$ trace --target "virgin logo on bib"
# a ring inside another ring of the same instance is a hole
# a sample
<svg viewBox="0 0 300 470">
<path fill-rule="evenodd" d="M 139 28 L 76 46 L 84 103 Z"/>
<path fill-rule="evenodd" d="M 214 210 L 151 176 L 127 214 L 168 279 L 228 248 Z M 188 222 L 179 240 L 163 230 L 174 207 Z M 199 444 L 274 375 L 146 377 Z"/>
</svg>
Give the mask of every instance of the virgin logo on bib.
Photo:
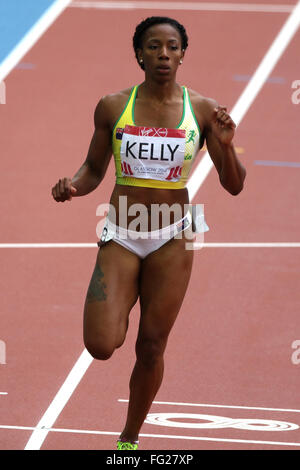
<svg viewBox="0 0 300 470">
<path fill-rule="evenodd" d="M 139 127 L 126 125 L 123 133 L 120 153 L 122 173 L 125 176 L 130 176 L 136 178 L 140 178 L 153 179 L 165 181 L 179 181 L 184 161 L 185 149 L 185 139 L 186 131 L 181 129 L 154 128 L 146 127 Z"/>
</svg>

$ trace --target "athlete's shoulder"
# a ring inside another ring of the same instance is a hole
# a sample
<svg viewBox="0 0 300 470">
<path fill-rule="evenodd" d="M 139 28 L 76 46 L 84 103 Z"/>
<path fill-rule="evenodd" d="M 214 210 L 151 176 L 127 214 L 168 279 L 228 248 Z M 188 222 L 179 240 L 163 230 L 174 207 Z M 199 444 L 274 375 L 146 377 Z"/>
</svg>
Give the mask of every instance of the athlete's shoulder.
<svg viewBox="0 0 300 470">
<path fill-rule="evenodd" d="M 205 127 L 209 121 L 210 122 L 212 118 L 214 110 L 218 105 L 217 101 L 215 99 L 201 95 L 201 94 L 193 90 L 188 88 L 188 91 L 194 112 L 199 124 L 203 124 L 199 127 Z"/>
<path fill-rule="evenodd" d="M 98 102 L 96 106 L 94 115 L 95 123 L 104 119 L 110 124 L 110 127 L 112 127 L 114 123 L 121 113 L 128 100 L 129 97 L 132 90 L 132 87 L 117 92 L 104 95 L 101 98 Z"/>
<path fill-rule="evenodd" d="M 216 100 L 212 98 L 204 96 L 197 92 L 191 89 L 188 89 L 188 91 L 192 105 L 204 111 L 212 111 L 216 106 L 217 108 L 218 104 Z"/>
<path fill-rule="evenodd" d="M 112 106 L 122 104 L 127 101 L 129 97 L 133 87 L 131 87 L 120 91 L 106 95 L 101 98 L 100 102 L 104 103 L 107 106 Z"/>
</svg>

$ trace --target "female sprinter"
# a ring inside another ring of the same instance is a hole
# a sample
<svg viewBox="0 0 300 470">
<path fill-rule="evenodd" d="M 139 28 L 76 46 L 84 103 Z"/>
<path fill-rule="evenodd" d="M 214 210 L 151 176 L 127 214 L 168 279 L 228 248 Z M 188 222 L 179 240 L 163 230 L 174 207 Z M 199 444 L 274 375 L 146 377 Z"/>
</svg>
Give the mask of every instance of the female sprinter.
<svg viewBox="0 0 300 470">
<path fill-rule="evenodd" d="M 186 234 L 191 232 L 191 218 L 185 209 L 189 202 L 186 184 L 190 168 L 205 138 L 208 150 L 219 176 L 220 183 L 231 195 L 237 195 L 242 190 L 246 172 L 236 156 L 232 141 L 235 129 L 235 125 L 225 108 L 176 82 L 176 72 L 183 60 L 188 44 L 188 38 L 184 27 L 175 20 L 165 17 L 150 17 L 140 23 L 135 30 L 133 42 L 137 62 L 145 73 L 145 79 L 141 84 L 102 98 L 96 107 L 94 117 L 95 128 L 86 160 L 73 178 L 62 178 L 52 189 L 53 197 L 58 203 L 85 195 L 96 189 L 104 177 L 113 153 L 116 167 L 116 183 L 109 203 L 115 210 L 115 220 L 108 220 L 103 230 L 95 267 L 85 300 L 83 334 L 86 348 L 95 359 L 106 360 L 122 345 L 125 339 L 130 311 L 139 297 L 140 305 L 140 320 L 136 344 L 136 361 L 130 380 L 130 392 L 127 419 L 117 445 L 120 450 L 137 449 L 139 432 L 162 381 L 164 366 L 164 353 L 169 335 L 183 301 L 190 277 L 194 251 L 186 248 Z M 134 230 L 127 228 L 133 219 L 129 208 L 134 204 L 142 204 L 146 208 L 150 231 Z M 170 224 L 164 225 L 161 216 L 157 227 L 150 225 L 153 208 L 162 204 L 170 209 L 174 204 L 183 210 L 180 217 L 173 214 Z M 126 196 L 128 214 L 122 213 L 121 200 Z M 173 236 L 181 232 L 182 237 Z"/>
</svg>

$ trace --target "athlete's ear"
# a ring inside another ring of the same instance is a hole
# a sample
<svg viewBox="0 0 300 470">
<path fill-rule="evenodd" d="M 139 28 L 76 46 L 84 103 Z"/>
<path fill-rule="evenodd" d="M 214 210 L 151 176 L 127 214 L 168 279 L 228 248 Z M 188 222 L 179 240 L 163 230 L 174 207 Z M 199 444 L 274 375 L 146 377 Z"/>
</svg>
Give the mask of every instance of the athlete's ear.
<svg viewBox="0 0 300 470">
<path fill-rule="evenodd" d="M 137 53 L 138 61 L 139 63 L 143 63 L 142 49 L 141 51 L 141 49 L 137 49 Z"/>
<path fill-rule="evenodd" d="M 183 48 L 182 50 L 181 53 L 182 51 L 180 62 L 180 64 L 182 64 L 185 53 L 185 51 Z"/>
</svg>

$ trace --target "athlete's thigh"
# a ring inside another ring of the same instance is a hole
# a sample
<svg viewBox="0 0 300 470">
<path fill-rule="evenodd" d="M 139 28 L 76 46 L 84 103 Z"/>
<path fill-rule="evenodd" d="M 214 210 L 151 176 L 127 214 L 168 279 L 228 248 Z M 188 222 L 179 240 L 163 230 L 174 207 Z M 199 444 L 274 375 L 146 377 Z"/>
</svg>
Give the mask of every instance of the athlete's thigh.
<svg viewBox="0 0 300 470">
<path fill-rule="evenodd" d="M 182 304 L 188 285 L 190 279 L 193 261 L 193 250 L 186 250 L 186 238 L 180 239 L 172 239 L 160 248 L 144 259 L 141 268 L 140 293 L 141 311 L 140 334 L 145 335 L 153 335 L 163 338 L 168 336 Z"/>
<path fill-rule="evenodd" d="M 116 243 L 110 240 L 99 249 L 94 270 L 87 292 L 84 311 L 84 335 L 85 343 L 91 345 L 100 344 L 115 347 L 119 346 L 123 340 L 127 329 L 128 317 L 131 309 L 136 302 L 138 297 L 138 281 L 140 266 L 140 260 L 137 256 Z"/>
</svg>

